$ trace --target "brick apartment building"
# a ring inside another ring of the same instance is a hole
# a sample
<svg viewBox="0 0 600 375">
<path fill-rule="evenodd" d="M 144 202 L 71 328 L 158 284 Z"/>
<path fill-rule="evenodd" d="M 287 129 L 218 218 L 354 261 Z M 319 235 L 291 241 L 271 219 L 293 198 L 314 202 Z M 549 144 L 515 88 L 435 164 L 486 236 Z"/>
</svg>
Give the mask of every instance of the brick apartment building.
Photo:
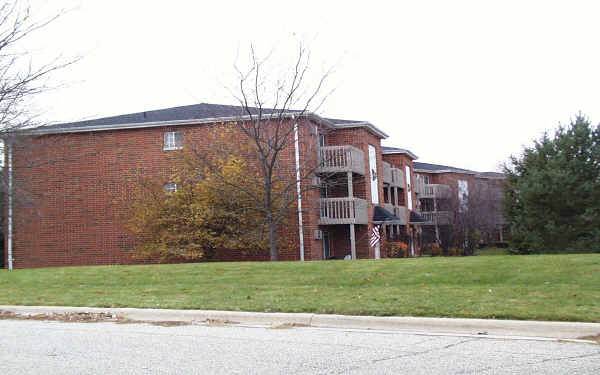
<svg viewBox="0 0 600 375">
<path fill-rule="evenodd" d="M 449 166 L 418 162 L 414 162 L 416 177 L 416 191 L 418 202 L 418 209 L 424 220 L 421 226 L 422 232 L 430 232 L 431 236 L 439 241 L 439 226 L 448 225 L 457 220 L 456 216 L 468 208 L 472 213 L 473 219 L 479 221 L 479 227 L 484 228 L 481 241 L 486 243 L 503 242 L 508 231 L 508 224 L 502 214 L 503 191 L 502 184 L 505 179 L 504 174 L 493 172 L 478 172 Z"/>
<path fill-rule="evenodd" d="M 139 263 L 134 256 L 135 237 L 125 229 L 122 204 L 115 200 L 115 196 L 128 197 L 134 189 L 131 177 L 137 173 L 164 181 L 166 187 L 175 162 L 174 151 L 192 143 L 210 149 L 210 130 L 213 125 L 244 120 L 242 108 L 223 105 L 200 104 L 71 123 L 40 127 L 13 141 L 8 157 L 13 194 L 12 211 L 8 223 L 11 227 L 5 240 L 5 265 L 18 268 L 76 265 Z M 411 255 L 419 254 L 418 236 L 423 219 L 418 213 L 433 186 L 445 183 L 440 172 L 426 172 L 422 164 L 414 163 L 416 156 L 408 150 L 381 146 L 381 140 L 388 136 L 369 122 L 329 119 L 310 113 L 299 119 L 289 111 L 289 122 L 302 121 L 304 126 L 298 127 L 300 143 L 292 144 L 288 154 L 282 160 L 286 163 L 301 163 L 312 158 L 319 161 L 317 172 L 311 179 L 300 179 L 300 184 L 316 186 L 302 192 L 302 207 L 290 222 L 297 223 L 284 229 L 293 243 L 289 250 L 280 250 L 279 260 L 310 260 L 354 258 L 379 258 L 384 256 L 380 245 L 369 246 L 374 226 L 382 226 L 383 238 L 401 234 L 408 239 Z M 244 253 L 223 250 L 217 254 L 216 260 L 268 260 L 268 253 L 248 255 Z M 414 171 L 419 172 L 432 179 L 426 183 Z"/>
</svg>

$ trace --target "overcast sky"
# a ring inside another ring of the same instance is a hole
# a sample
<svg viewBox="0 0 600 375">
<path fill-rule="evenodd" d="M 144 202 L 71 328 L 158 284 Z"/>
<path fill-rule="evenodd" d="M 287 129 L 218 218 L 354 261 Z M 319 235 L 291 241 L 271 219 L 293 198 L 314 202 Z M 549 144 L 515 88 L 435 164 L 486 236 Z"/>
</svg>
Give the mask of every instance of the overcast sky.
<svg viewBox="0 0 600 375">
<path fill-rule="evenodd" d="M 222 84 L 234 75 L 233 61 L 252 42 L 263 52 L 273 50 L 284 61 L 295 40 L 302 40 L 310 47 L 315 71 L 332 65 L 336 68 L 329 87 L 335 90 L 318 114 L 330 117 L 369 121 L 391 136 L 382 144 L 407 148 L 419 156 L 419 161 L 445 164 L 482 171 L 493 170 L 511 154 L 519 153 L 523 145 L 581 111 L 595 123 L 600 122 L 600 1 L 569 1 L 513 1 L 356 1 L 239 1 L 31 0 L 34 16 L 43 17 L 65 8 L 72 10 L 26 42 L 37 63 L 61 54 L 66 57 L 82 55 L 84 59 L 54 77 L 55 82 L 65 83 L 64 87 L 39 97 L 36 104 L 48 121 L 59 122 L 93 118 L 205 102 L 210 103 L 235 104 Z"/>
</svg>

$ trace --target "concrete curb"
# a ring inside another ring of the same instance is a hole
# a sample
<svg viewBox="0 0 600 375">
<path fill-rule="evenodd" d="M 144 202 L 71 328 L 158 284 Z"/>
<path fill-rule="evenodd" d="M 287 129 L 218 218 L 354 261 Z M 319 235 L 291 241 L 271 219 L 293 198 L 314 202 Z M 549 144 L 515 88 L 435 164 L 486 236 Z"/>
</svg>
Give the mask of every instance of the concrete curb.
<svg viewBox="0 0 600 375">
<path fill-rule="evenodd" d="M 314 314 L 306 313 L 275 313 L 198 310 L 179 310 L 123 308 L 64 307 L 44 306 L 0 306 L 0 311 L 8 312 L 23 316 L 81 313 L 98 313 L 109 314 L 124 319 L 146 322 L 174 322 L 240 324 L 244 325 L 275 326 L 285 325 L 324 328 L 359 329 L 391 331 L 408 331 L 412 333 L 450 335 L 462 335 L 484 337 L 498 337 L 515 338 L 520 337 L 553 339 L 590 342 L 580 338 L 600 335 L 600 323 L 558 322 L 501 320 L 446 318 L 394 317 L 355 316 Z"/>
</svg>

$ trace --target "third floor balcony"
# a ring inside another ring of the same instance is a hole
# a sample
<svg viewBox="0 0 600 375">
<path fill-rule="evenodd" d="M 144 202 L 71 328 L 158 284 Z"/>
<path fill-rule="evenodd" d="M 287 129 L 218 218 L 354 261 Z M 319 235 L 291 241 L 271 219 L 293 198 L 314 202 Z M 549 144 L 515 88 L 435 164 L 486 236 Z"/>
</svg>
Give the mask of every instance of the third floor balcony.
<svg viewBox="0 0 600 375">
<path fill-rule="evenodd" d="M 382 164 L 383 166 L 383 182 L 396 187 L 404 188 L 404 175 L 402 170 L 394 167 L 390 164 L 384 161 Z"/>
<path fill-rule="evenodd" d="M 318 172 L 322 173 L 328 173 L 351 172 L 363 175 L 365 175 L 365 160 L 363 151 L 352 146 L 345 145 L 343 146 L 329 146 L 321 147 L 319 151 L 319 158 L 320 164 Z"/>
<path fill-rule="evenodd" d="M 415 187 L 418 198 L 438 198 L 436 199 L 445 198 L 451 198 L 452 191 L 449 185 L 441 184 L 424 184 L 418 183 Z"/>
</svg>

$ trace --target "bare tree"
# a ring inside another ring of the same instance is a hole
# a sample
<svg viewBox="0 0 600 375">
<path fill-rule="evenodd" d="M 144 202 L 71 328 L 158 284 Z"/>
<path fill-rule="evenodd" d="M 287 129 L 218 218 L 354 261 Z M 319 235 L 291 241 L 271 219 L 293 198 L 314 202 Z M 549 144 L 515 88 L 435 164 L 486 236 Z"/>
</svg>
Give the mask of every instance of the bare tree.
<svg viewBox="0 0 600 375">
<path fill-rule="evenodd" d="M 58 57 L 49 62 L 35 65 L 32 54 L 22 50 L 22 42 L 31 34 L 39 31 L 54 21 L 65 12 L 61 12 L 50 18 L 39 20 L 33 19 L 30 7 L 19 1 L 8 1 L 0 6 L 0 131 L 5 135 L 28 126 L 40 125 L 34 121 L 36 115 L 29 110 L 32 97 L 49 89 L 46 78 L 56 71 L 74 63 L 77 59 L 65 61 Z"/>
<path fill-rule="evenodd" d="M 480 240 L 489 241 L 501 226 L 503 222 L 502 211 L 502 186 L 495 181 L 479 180 L 472 183 L 468 195 L 460 199 L 453 197 L 443 200 L 438 203 L 443 210 L 450 212 L 444 225 L 439 225 L 439 238 L 445 255 L 447 255 L 448 248 L 452 246 L 463 249 L 465 255 L 472 255 Z"/>
<path fill-rule="evenodd" d="M 268 67 L 272 54 L 262 59 L 251 45 L 249 55 L 249 64 L 244 69 L 237 62 L 234 66 L 237 76 L 237 86 L 230 91 L 241 108 L 241 113 L 236 118 L 233 135 L 240 141 L 248 146 L 249 152 L 248 157 L 254 160 L 256 168 L 256 182 L 260 187 L 260 196 L 255 197 L 255 201 L 261 205 L 257 208 L 264 216 L 268 230 L 270 260 L 278 260 L 278 233 L 280 224 L 290 216 L 291 208 L 297 206 L 299 196 L 302 192 L 315 186 L 310 182 L 318 166 L 317 142 L 305 142 L 303 135 L 308 134 L 310 126 L 315 126 L 312 115 L 317 112 L 331 92 L 324 89 L 327 80 L 332 73 L 331 69 L 322 72 L 314 82 L 309 81 L 312 76 L 310 52 L 300 43 L 290 69 L 281 75 Z M 300 160 L 298 156 L 299 149 L 303 149 L 303 155 L 314 155 Z M 246 186 L 229 185 L 233 189 L 246 190 Z"/>
<path fill-rule="evenodd" d="M 9 155 L 4 167 L 5 177 L 0 186 L 8 201 L 8 237 L 11 230 L 13 206 L 25 205 L 30 199 L 26 191 L 27 181 L 13 181 L 11 174 L 12 164 L 10 149 L 14 147 L 33 147 L 31 142 L 20 143 L 20 137 L 23 129 L 41 125 L 31 107 L 32 99 L 37 95 L 52 88 L 48 83 L 48 78 L 55 72 L 76 62 L 78 58 L 68 60 L 58 57 L 48 62 L 40 63 L 34 62 L 33 56 L 24 46 L 27 37 L 34 33 L 39 32 L 62 15 L 64 10 L 51 17 L 37 20 L 32 16 L 31 8 L 23 1 L 15 0 L 3 2 L 0 6 L 0 136 L 3 140 L 0 147 L 3 154 Z M 27 166 L 36 163 L 48 163 L 47 159 L 27 160 Z M 11 266 L 10 245 L 9 241 L 8 259 L 9 267 Z"/>
</svg>

